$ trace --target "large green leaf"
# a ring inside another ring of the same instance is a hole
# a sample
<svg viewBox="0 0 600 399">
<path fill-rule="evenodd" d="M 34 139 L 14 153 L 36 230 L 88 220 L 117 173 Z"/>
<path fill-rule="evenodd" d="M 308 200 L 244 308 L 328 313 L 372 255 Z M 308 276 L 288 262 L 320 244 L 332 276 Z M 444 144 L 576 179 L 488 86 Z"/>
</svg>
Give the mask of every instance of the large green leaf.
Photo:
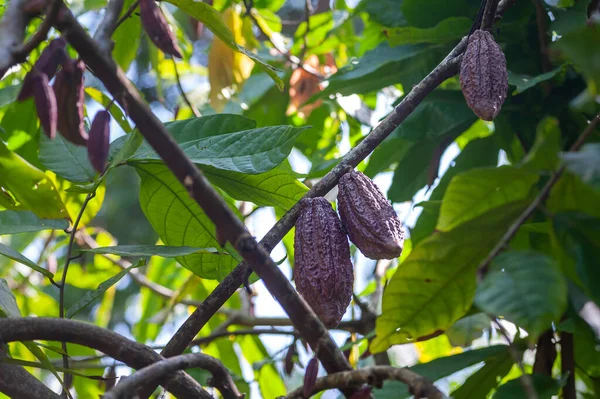
<svg viewBox="0 0 600 399">
<path fill-rule="evenodd" d="M 584 183 L 575 175 L 567 171 L 562 176 L 556 184 L 552 188 L 547 203 L 548 210 L 553 213 L 572 211 L 579 211 L 596 217 L 600 217 L 600 208 L 598 205 L 600 202 L 600 193 L 588 185 Z"/>
<path fill-rule="evenodd" d="M 501 356 L 509 354 L 507 345 L 496 345 L 493 346 L 466 351 L 462 353 L 435 359 L 429 362 L 420 364 L 410 367 L 411 370 L 429 380 L 430 381 L 435 381 L 448 376 L 473 365 Z M 374 392 L 378 399 L 392 399 L 405 398 L 410 396 L 408 388 L 405 384 L 398 381 L 386 381 L 382 389 Z"/>
<path fill-rule="evenodd" d="M 453 178 L 444 196 L 436 229 L 443 231 L 449 231 L 483 214 L 489 210 L 511 202 L 522 200 L 530 196 L 533 185 L 537 182 L 539 175 L 509 166 L 503 166 L 498 168 L 475 169 L 459 174 Z"/>
<path fill-rule="evenodd" d="M 420 242 L 398 269 L 384 291 L 381 316 L 377 318 L 376 327 L 377 336 L 371 345 L 372 352 L 380 352 L 392 345 L 410 342 L 447 329 L 470 309 L 476 288 L 476 269 L 479 264 L 496 244 L 510 224 L 522 211 L 527 205 L 529 201 L 517 201 L 500 207 L 488 212 L 449 232 L 437 233 Z"/>
<path fill-rule="evenodd" d="M 216 230 L 213 223 L 195 201 L 190 197 L 188 192 L 167 167 L 161 164 L 141 164 L 136 164 L 136 169 L 141 178 L 140 197 L 140 203 L 143 211 L 155 230 L 166 245 L 175 246 L 186 246 L 202 248 L 218 248 L 219 244 L 216 238 Z M 200 253 L 175 258 L 183 265 L 199 277 L 213 279 L 222 279 L 239 263 L 233 256 L 223 253 Z"/>
<path fill-rule="evenodd" d="M 23 206 L 35 213 L 39 218 L 57 219 L 69 217 L 57 190 L 50 178 L 41 171 L 10 150 L 0 140 L 0 187 L 11 193 L 14 198 Z"/>
<path fill-rule="evenodd" d="M 46 230 L 51 229 L 56 229 L 63 230 L 69 227 L 68 221 L 61 219 L 42 219 L 38 217 L 33 213 L 29 211 L 10 211 L 0 211 L 0 235 L 7 234 L 13 234 Z"/>
<path fill-rule="evenodd" d="M 428 43 L 442 43 L 462 38 L 470 29 L 472 22 L 469 18 L 463 17 L 450 17 L 438 23 L 435 27 L 429 28 L 420 28 L 412 26 L 407 26 L 394 28 L 386 31 L 389 43 L 392 47 L 398 45 Z"/>
<path fill-rule="evenodd" d="M 361 1 L 358 6 L 357 10 L 366 12 L 372 20 L 387 27 L 398 27 L 406 25 L 406 21 L 403 16 L 398 0 L 379 0 L 375 1 Z"/>
<path fill-rule="evenodd" d="M 47 277 L 53 278 L 54 274 L 47 270 L 37 265 L 32 261 L 18 252 L 11 248 L 1 243 L 0 244 L 0 255 L 3 255 L 17 262 L 29 267 L 34 270 L 37 271 Z"/>
<path fill-rule="evenodd" d="M 467 0 L 454 0 L 450 2 L 445 0 L 402 0 L 398 6 L 401 10 L 407 21 L 411 25 L 423 28 L 434 26 L 449 17 L 457 16 L 474 17 L 475 15 L 470 15 L 477 10 L 467 6 Z M 468 34 L 468 29 L 463 34 Z"/>
<path fill-rule="evenodd" d="M 600 91 L 600 57 L 597 57 L 597 49 L 600 48 L 600 23 L 588 23 L 581 28 L 570 32 L 566 34 L 552 44 L 552 48 L 561 52 L 573 62 L 577 66 L 590 82 L 592 92 L 598 94 Z"/>
<path fill-rule="evenodd" d="M 288 210 L 309 190 L 306 186 L 296 179 L 289 167 L 283 164 L 270 171 L 256 175 L 246 174 L 207 167 L 203 167 L 202 169 L 207 178 L 214 184 L 225 191 L 233 198 L 237 200 L 250 201 L 260 206 L 274 206 L 279 207 L 284 210 Z"/>
<path fill-rule="evenodd" d="M 168 124 L 167 128 L 192 162 L 230 171 L 253 174 L 263 173 L 272 169 L 281 163 L 289 154 L 297 137 L 307 127 L 297 128 L 290 126 L 276 126 L 253 129 L 247 127 L 253 122 L 240 116 L 221 115 L 212 117 L 197 118 Z M 144 142 L 132 157 L 131 161 L 159 160 L 160 158 L 147 142 Z M 240 126 L 242 131 L 231 131 L 235 126 Z M 218 124 L 223 121 L 223 125 Z"/>
<path fill-rule="evenodd" d="M 387 43 L 382 43 L 376 48 L 366 53 L 360 59 L 342 68 L 329 79 L 329 84 L 318 97 L 323 97 L 337 93 L 344 95 L 367 93 L 372 92 L 384 87 L 396 84 L 402 84 L 406 91 L 428 74 L 444 57 L 448 53 L 449 47 L 443 44 L 433 45 L 404 45 L 391 48 Z"/>
<path fill-rule="evenodd" d="M 508 351 L 506 351 L 486 360 L 485 365 L 471 376 L 457 389 L 450 394 L 453 399 L 462 399 L 485 398 L 492 389 L 496 388 L 500 380 L 509 372 L 515 362 Z"/>
<path fill-rule="evenodd" d="M 531 251 L 511 251 L 500 254 L 492 263 L 490 270 L 477 289 L 475 300 L 476 305 L 481 309 L 486 312 L 503 317 L 526 330 L 530 335 L 534 339 L 549 328 L 552 322 L 559 322 L 566 308 L 567 302 L 567 287 L 566 282 L 553 259 L 543 254 Z"/>
<path fill-rule="evenodd" d="M 19 309 L 14 295 L 10 289 L 5 279 L 0 278 L 0 317 L 20 317 L 21 315 L 20 309 Z"/>
<path fill-rule="evenodd" d="M 512 92 L 512 95 L 516 95 L 521 93 L 535 86 L 540 83 L 544 82 L 551 79 L 564 70 L 564 66 L 560 66 L 546 73 L 533 77 L 523 74 L 518 74 L 508 70 L 508 81 L 509 85 L 516 86 L 516 90 Z"/>
<path fill-rule="evenodd" d="M 428 166 L 435 150 L 439 145 L 438 141 L 427 140 L 419 142 L 412 146 L 405 154 L 396 167 L 391 185 L 387 193 L 388 199 L 394 202 L 410 201 L 418 190 L 422 188 L 427 184 L 428 174 Z"/>
<path fill-rule="evenodd" d="M 490 328 L 491 322 L 489 316 L 483 313 L 477 313 L 465 317 L 459 320 L 450 327 L 445 333 L 453 346 L 457 346 L 468 347 L 472 345 L 472 341 L 483 336 L 483 331 Z"/>
<path fill-rule="evenodd" d="M 525 168 L 530 169 L 535 172 L 546 171 L 551 171 L 555 170 L 559 162 L 558 155 L 561 149 L 561 131 L 559 127 L 559 119 L 552 117 L 547 117 L 538 123 L 536 131 L 536 138 L 534 143 L 530 150 L 521 161 L 521 165 Z"/>
<path fill-rule="evenodd" d="M 554 379 L 550 376 L 539 374 L 530 375 L 533 385 L 539 399 L 551 399 L 554 395 L 558 395 L 560 388 L 564 386 L 566 382 L 566 378 L 558 379 Z M 528 399 L 530 396 L 525 390 L 521 381 L 517 378 L 509 381 L 498 388 L 497 392 L 493 395 L 493 399 Z"/>
<path fill-rule="evenodd" d="M 224 22 L 220 13 L 209 4 L 192 0 L 168 0 L 168 2 L 176 6 L 185 12 L 203 23 L 213 32 L 215 36 L 222 40 L 228 46 L 234 50 L 239 52 L 247 56 L 255 62 L 276 82 L 280 89 L 283 89 L 284 84 L 282 79 L 279 75 L 283 73 L 267 63 L 255 54 L 235 42 L 234 35 Z"/>
<path fill-rule="evenodd" d="M 583 146 L 583 147 L 578 153 L 564 153 L 561 157 L 570 171 L 575 174 L 585 183 L 598 190 L 600 190 L 600 143 L 591 143 Z"/>
<path fill-rule="evenodd" d="M 271 357 L 259 337 L 248 335 L 237 339 L 243 355 L 246 359 L 253 367 L 255 373 L 255 377 L 258 381 L 262 397 L 267 398 L 277 398 L 286 394 L 286 388 L 280 375 L 275 365 L 271 362 L 264 364 L 259 363 Z"/>
<path fill-rule="evenodd" d="M 591 216 L 580 212 L 566 212 L 557 214 L 553 217 L 553 227 L 557 242 L 575 263 L 575 268 L 578 276 L 588 295 L 598 304 L 600 304 L 600 268 L 598 268 L 598 256 L 600 249 L 600 218 Z"/>
<path fill-rule="evenodd" d="M 112 55 L 117 64 L 126 72 L 135 58 L 141 41 L 142 27 L 140 17 L 134 14 L 134 15 L 124 20 L 116 30 L 112 37 L 115 44 L 112 51 Z M 123 9 L 121 15 L 125 13 L 134 2 L 134 0 L 125 0 Z"/>
<path fill-rule="evenodd" d="M 60 134 L 51 140 L 45 135 L 40 135 L 40 143 L 39 158 L 41 163 L 47 168 L 68 181 L 81 183 L 93 181 L 96 175 L 95 171 L 89 160 L 87 148 L 82 146 L 78 146 L 67 141 Z"/>
<path fill-rule="evenodd" d="M 183 256 L 199 252 L 214 253 L 219 252 L 214 248 L 196 248 L 184 246 L 145 245 L 122 245 L 118 246 L 100 247 L 92 249 L 80 249 L 79 252 L 88 252 L 98 254 L 108 254 L 131 257 L 146 257 L 150 256 L 173 257 Z"/>
</svg>

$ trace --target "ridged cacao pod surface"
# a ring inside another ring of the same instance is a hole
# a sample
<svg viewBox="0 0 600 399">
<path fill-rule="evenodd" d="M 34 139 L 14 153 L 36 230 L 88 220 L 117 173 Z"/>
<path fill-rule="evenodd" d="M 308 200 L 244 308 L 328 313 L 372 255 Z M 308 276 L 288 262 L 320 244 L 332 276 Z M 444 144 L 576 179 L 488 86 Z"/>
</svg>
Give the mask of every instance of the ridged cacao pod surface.
<svg viewBox="0 0 600 399">
<path fill-rule="evenodd" d="M 88 142 L 87 140 L 88 157 L 95 170 L 101 174 L 104 170 L 109 151 L 110 125 L 110 113 L 105 110 L 101 110 L 95 116 L 90 128 Z"/>
<path fill-rule="evenodd" d="M 64 62 L 63 67 L 57 75 L 53 86 L 57 101 L 58 115 L 58 130 L 65 139 L 77 145 L 86 145 L 88 135 L 84 126 L 84 78 L 85 66 L 84 62 L 80 60 L 69 59 Z"/>
<path fill-rule="evenodd" d="M 144 28 L 153 43 L 161 50 L 165 53 L 182 59 L 181 51 L 176 42 L 176 39 L 173 33 L 170 29 L 166 19 L 160 8 L 155 2 L 154 0 L 140 0 L 140 17 Z"/>
<path fill-rule="evenodd" d="M 401 222 L 392 206 L 372 180 L 365 175 L 359 172 L 352 171 L 342 176 L 338 183 L 338 209 L 341 219 L 350 239 L 365 256 L 371 259 L 393 259 L 399 257 L 402 253 L 404 241 L 404 233 Z"/>
<path fill-rule="evenodd" d="M 303 297 L 328 328 L 336 327 L 341 320 L 352 297 L 354 277 L 349 248 L 348 240 L 340 221 L 329 202 L 324 197 L 302 199 L 302 209 L 295 226 L 294 255 L 295 264 L 293 273 L 297 290 Z"/>
<path fill-rule="evenodd" d="M 460 80 L 461 88 L 467 104 L 477 116 L 486 121 L 492 121 L 498 114 L 506 97 L 508 88 L 508 77 L 505 57 L 500 47 L 495 41 L 491 33 L 485 30 L 477 30 L 471 35 L 460 65 Z"/>
<path fill-rule="evenodd" d="M 35 77 L 32 78 L 31 83 L 36 107 L 36 111 L 42 127 L 47 136 L 51 139 L 55 138 L 57 123 L 57 108 L 56 99 L 53 91 L 49 84 L 47 75 L 41 73 L 36 73 Z"/>
</svg>

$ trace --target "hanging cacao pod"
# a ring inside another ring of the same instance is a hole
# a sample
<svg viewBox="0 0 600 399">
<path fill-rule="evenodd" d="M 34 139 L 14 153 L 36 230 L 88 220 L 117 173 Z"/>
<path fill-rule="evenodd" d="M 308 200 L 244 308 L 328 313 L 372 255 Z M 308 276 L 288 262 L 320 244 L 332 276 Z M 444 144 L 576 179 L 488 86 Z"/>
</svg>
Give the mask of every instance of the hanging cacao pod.
<svg viewBox="0 0 600 399">
<path fill-rule="evenodd" d="M 352 171 L 342 176 L 338 183 L 338 208 L 342 222 L 348 234 L 350 239 L 365 256 L 371 259 L 391 259 L 399 257 L 403 248 L 404 234 L 401 222 L 392 206 L 372 180 L 365 175 L 359 172 Z"/>
<path fill-rule="evenodd" d="M 95 116 L 89 132 L 89 137 L 87 141 L 88 157 L 92 165 L 97 172 L 102 173 L 104 170 L 109 151 L 110 125 L 110 113 L 106 110 L 101 110 Z"/>
<path fill-rule="evenodd" d="M 51 139 L 55 138 L 57 123 L 57 107 L 55 95 L 49 84 L 47 75 L 37 72 L 31 80 L 32 89 L 36 107 L 36 111 L 42 127 L 47 136 Z"/>
<path fill-rule="evenodd" d="M 57 101 L 58 117 L 58 130 L 65 139 L 77 145 L 86 145 L 88 135 L 84 126 L 84 86 L 83 82 L 84 78 L 85 64 L 82 60 L 67 59 L 63 64 L 62 68 L 57 75 L 53 86 Z"/>
<path fill-rule="evenodd" d="M 313 390 L 317 379 L 318 373 L 318 368 L 319 363 L 317 358 L 313 357 L 309 362 L 306 368 L 303 383 L 303 394 L 304 398 L 310 398 L 311 394 Z"/>
<path fill-rule="evenodd" d="M 352 298 L 354 275 L 351 261 L 348 241 L 342 225 L 331 205 L 325 198 L 319 197 L 302 199 L 302 209 L 299 217 L 296 222 L 294 246 L 294 278 L 297 290 L 304 298 L 328 328 L 337 327 Z"/>
<path fill-rule="evenodd" d="M 485 30 L 476 30 L 471 35 L 460 65 L 460 80 L 461 88 L 467 104 L 477 116 L 486 121 L 492 121 L 498 114 L 506 97 L 508 88 L 508 77 L 505 57 L 501 49 L 494 39 L 491 33 Z"/>
<path fill-rule="evenodd" d="M 151 40 L 159 49 L 165 53 L 182 59 L 181 51 L 176 42 L 176 39 L 173 33 L 170 29 L 166 19 L 160 7 L 156 4 L 154 0 L 140 0 L 140 17 L 145 30 Z"/>
<path fill-rule="evenodd" d="M 50 81 L 56 74 L 60 65 L 64 62 L 66 55 L 65 46 L 66 48 L 66 41 L 63 37 L 52 40 L 49 45 L 45 48 L 29 73 L 25 76 L 21 90 L 17 98 L 18 101 L 23 101 L 33 95 L 33 91 L 32 80 L 40 73 L 45 74 Z"/>
</svg>

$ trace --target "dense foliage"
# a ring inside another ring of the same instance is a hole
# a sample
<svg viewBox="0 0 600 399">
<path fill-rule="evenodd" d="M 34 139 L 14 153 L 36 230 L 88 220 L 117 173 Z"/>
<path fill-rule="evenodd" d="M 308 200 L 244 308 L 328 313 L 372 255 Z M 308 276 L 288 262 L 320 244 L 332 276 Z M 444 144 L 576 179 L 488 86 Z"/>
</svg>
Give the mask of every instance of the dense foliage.
<svg viewBox="0 0 600 399">
<path fill-rule="evenodd" d="M 454 398 L 549 398 L 560 393 L 565 399 L 600 397 L 600 116 L 600 6 L 597 0 L 500 1 L 503 13 L 491 30 L 507 61 L 509 94 L 494 122 L 480 120 L 466 104 L 457 75 L 442 81 L 368 156 L 357 159 L 357 168 L 377 183 L 403 220 L 406 237 L 401 257 L 390 261 L 370 261 L 351 245 L 355 275 L 354 300 L 332 335 L 354 369 L 375 365 L 408 366 Z M 314 0 L 216 0 L 212 1 L 170 0 L 158 3 L 183 57 L 166 55 L 150 40 L 135 1 L 124 0 L 111 54 L 174 139 L 255 237 L 260 238 L 322 178 L 340 179 L 334 170 L 379 124 L 425 78 L 468 33 L 480 9 L 480 0 Z M 112 117 L 107 169 L 98 174 L 85 149 L 58 133 L 53 140 L 45 136 L 34 98 L 17 101 L 24 79 L 50 40 L 61 36 L 61 23 L 22 61 L 0 76 L 0 318 L 29 316 L 76 319 L 105 328 L 160 350 L 194 310 L 243 259 L 233 241 L 225 244 L 210 216 L 196 202 L 139 131 L 121 101 L 106 90 L 104 75 L 93 70 L 85 72 L 85 125 L 88 130 L 97 112 L 106 108 Z M 201 352 L 221 360 L 240 391 L 254 398 L 272 399 L 302 387 L 305 368 L 314 354 L 261 282 L 252 274 L 253 297 L 240 288 L 204 326 L 186 353 Z M 22 366 L 57 393 L 70 384 L 73 398 L 97 398 L 115 385 L 115 378 L 135 373 L 134 369 L 87 346 L 51 341 L 21 339 L 0 348 L 0 365 Z M 92 35 L 107 7 L 107 0 L 73 0 L 65 3 Z M 292 276 L 294 254 L 292 229 L 271 254 L 287 276 Z M 409 397 L 409 386 L 396 380 L 373 386 L 375 398 Z M 209 373 L 191 368 L 187 373 L 205 387 Z M 43 18 L 33 18 L 27 26 L 28 39 L 43 25 Z M 72 58 L 82 57 L 69 42 L 66 53 Z M 330 390 L 316 396 L 337 398 L 341 391 Z M 0 18 L 10 8 L 10 0 L 0 7 Z M 335 205 L 336 189 L 325 197 Z"/>
</svg>

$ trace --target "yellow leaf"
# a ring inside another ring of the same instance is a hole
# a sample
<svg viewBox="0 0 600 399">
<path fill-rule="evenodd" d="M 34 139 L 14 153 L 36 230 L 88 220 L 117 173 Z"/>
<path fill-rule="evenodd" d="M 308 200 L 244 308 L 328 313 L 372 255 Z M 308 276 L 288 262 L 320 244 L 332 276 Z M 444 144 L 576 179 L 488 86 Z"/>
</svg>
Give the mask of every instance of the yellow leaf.
<svg viewBox="0 0 600 399">
<path fill-rule="evenodd" d="M 460 353 L 462 352 L 462 348 L 458 347 L 453 347 L 445 334 L 428 340 L 414 343 L 418 354 L 420 363 L 424 363 L 438 358 Z"/>
</svg>

